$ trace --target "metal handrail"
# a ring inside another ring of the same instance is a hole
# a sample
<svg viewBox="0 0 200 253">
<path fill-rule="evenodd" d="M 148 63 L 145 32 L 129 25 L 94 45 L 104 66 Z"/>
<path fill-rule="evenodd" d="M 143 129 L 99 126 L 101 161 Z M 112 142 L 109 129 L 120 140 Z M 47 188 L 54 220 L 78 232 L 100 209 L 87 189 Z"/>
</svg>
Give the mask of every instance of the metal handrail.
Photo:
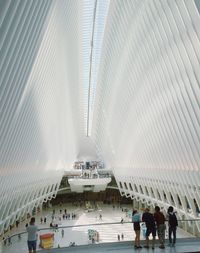
<svg viewBox="0 0 200 253">
<path fill-rule="evenodd" d="M 125 221 L 123 222 L 114 222 L 98 223 L 85 224 L 75 225 L 62 226 L 54 227 L 56 226 L 52 227 L 39 228 L 38 231 L 49 230 L 53 230 L 63 228 L 69 228 L 80 227 L 93 226 L 110 225 L 128 224 L 130 223 L 131 224 L 134 222 L 130 221 Z M 186 219 L 182 220 L 178 219 L 177 221 L 183 222 L 188 221 L 200 221 L 200 219 Z M 24 231 L 23 232 L 17 233 L 10 236 L 9 236 L 10 238 L 20 235 L 25 234 L 28 232 Z M 140 223 L 144 223 L 146 222 L 140 221 Z M 169 220 L 165 220 L 166 222 Z M 6 237 L 5 240 L 7 239 Z"/>
</svg>

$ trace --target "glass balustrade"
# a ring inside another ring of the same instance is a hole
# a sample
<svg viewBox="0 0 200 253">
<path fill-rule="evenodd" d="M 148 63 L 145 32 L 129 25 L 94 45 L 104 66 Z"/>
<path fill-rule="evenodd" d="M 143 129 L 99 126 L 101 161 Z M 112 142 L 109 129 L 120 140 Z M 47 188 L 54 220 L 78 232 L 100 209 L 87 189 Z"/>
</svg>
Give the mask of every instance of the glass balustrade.
<svg viewBox="0 0 200 253">
<path fill-rule="evenodd" d="M 84 225 L 78 225 L 51 227 L 53 228 L 48 227 L 42 228 L 38 230 L 38 236 L 37 245 L 38 249 L 42 247 L 41 236 L 45 234 L 53 234 L 53 248 L 70 247 L 81 245 L 107 243 L 126 241 L 133 241 L 135 236 L 132 222 L 128 222 L 123 220 L 113 223 L 107 223 L 103 220 L 101 220 L 101 216 L 98 216 L 95 223 Z M 195 220 L 178 220 L 177 237 L 177 241 L 181 238 L 185 238 L 189 239 L 200 238 L 200 218 Z M 14 234 L 2 241 L 2 247 L 3 251 L 7 252 L 6 249 L 10 247 L 19 248 L 26 246 L 27 234 L 24 230 L 24 232 Z M 146 228 L 145 224 L 141 221 L 141 240 L 145 240 L 145 234 Z M 166 220 L 166 234 L 165 232 L 166 242 L 168 239 L 168 223 Z"/>
</svg>

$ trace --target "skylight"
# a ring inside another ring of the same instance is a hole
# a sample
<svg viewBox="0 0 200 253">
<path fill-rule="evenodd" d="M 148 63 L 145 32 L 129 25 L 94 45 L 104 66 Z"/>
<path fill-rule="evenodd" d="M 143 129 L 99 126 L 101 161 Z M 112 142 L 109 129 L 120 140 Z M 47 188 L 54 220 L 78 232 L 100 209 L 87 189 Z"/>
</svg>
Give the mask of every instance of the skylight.
<svg viewBox="0 0 200 253">
<path fill-rule="evenodd" d="M 104 31 L 108 10 L 109 4 L 109 0 L 100 0 L 102 1 L 94 0 L 83 0 L 83 38 L 82 42 L 83 54 L 83 74 L 84 96 L 84 108 L 85 130 L 86 136 L 90 136 L 92 124 L 94 103 L 95 101 L 95 94 L 97 82 L 97 78 L 99 67 L 100 58 L 102 45 L 104 35 Z"/>
</svg>

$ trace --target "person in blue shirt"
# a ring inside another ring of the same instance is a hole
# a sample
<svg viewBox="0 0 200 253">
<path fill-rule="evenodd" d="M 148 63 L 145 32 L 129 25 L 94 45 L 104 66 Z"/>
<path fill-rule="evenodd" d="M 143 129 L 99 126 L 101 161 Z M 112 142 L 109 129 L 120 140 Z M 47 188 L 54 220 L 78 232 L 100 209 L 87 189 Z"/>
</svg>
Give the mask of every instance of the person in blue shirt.
<svg viewBox="0 0 200 253">
<path fill-rule="evenodd" d="M 30 223 L 29 227 L 28 225 L 26 229 L 28 234 L 28 242 L 27 240 L 28 245 L 29 253 L 36 253 L 37 237 L 37 232 L 38 228 L 35 224 L 35 219 L 36 218 L 32 217 Z"/>
<path fill-rule="evenodd" d="M 138 210 L 134 210 L 132 214 L 132 218 L 133 226 L 135 233 L 136 237 L 135 235 L 135 248 L 138 249 L 142 248 L 142 246 L 140 244 L 140 223 L 141 219 L 140 214 L 136 211 Z"/>
</svg>

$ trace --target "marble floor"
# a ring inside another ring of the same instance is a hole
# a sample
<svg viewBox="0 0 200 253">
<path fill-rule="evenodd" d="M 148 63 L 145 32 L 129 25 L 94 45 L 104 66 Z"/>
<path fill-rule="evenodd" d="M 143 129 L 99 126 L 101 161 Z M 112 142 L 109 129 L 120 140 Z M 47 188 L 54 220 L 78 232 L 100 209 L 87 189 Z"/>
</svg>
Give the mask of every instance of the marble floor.
<svg viewBox="0 0 200 253">
<path fill-rule="evenodd" d="M 98 245 L 105 245 L 111 243 L 117 243 L 117 245 L 122 245 L 129 242 L 129 248 L 126 248 L 133 252 L 133 241 L 134 235 L 133 228 L 131 223 L 125 223 L 131 221 L 127 214 L 127 213 L 118 208 L 113 209 L 112 206 L 106 205 L 102 205 L 99 210 L 95 211 L 88 212 L 82 208 L 76 207 L 69 205 L 60 207 L 54 207 L 56 220 L 53 222 L 58 223 L 59 227 L 58 231 L 54 232 L 55 237 L 54 244 L 54 248 L 63 247 L 67 247 L 70 251 L 72 247 L 69 247 L 70 242 L 75 242 L 76 245 L 85 245 L 90 244 L 91 247 L 95 247 L 88 238 L 88 229 L 93 229 L 99 231 L 100 239 Z M 21 237 L 15 236 L 11 238 L 12 244 L 7 246 L 1 245 L 0 253 L 13 253 L 18 252 L 23 253 L 27 252 L 27 246 L 26 242 L 27 238 L 27 234 L 22 234 Z M 36 223 L 39 229 L 43 229 L 38 232 L 39 235 L 52 231 L 49 227 L 52 218 L 52 209 L 51 209 L 41 211 L 36 217 Z M 25 231 L 25 225 L 27 221 L 23 221 L 18 228 L 14 228 L 9 234 L 10 236 L 15 234 L 21 232 Z M 62 219 L 62 215 L 65 209 L 67 209 L 67 213 L 76 213 L 76 219 L 64 220 Z M 192 236 L 184 231 L 178 228 L 177 234 L 177 238 L 192 238 Z M 47 223 L 45 224 L 40 222 L 40 218 L 47 216 Z M 131 210 L 131 206 L 124 206 L 123 208 Z M 180 252 L 178 251 L 174 251 L 169 248 L 170 251 L 161 251 L 164 252 Z M 64 236 L 62 237 L 61 230 L 64 229 Z M 120 222 L 123 217 L 124 222 L 122 225 Z M 39 247 L 39 239 L 38 242 L 38 250 L 42 250 Z M 107 223 L 119 223 L 117 224 L 105 224 Z M 60 248 L 58 252 L 64 252 Z M 62 209 L 62 213 L 60 215 L 60 209 Z M 66 226 L 70 226 L 67 228 L 61 228 Z M 118 234 L 120 237 L 120 242 L 118 239 Z M 143 235 L 141 235 L 141 239 L 144 239 Z M 145 252 L 143 248 L 141 252 Z M 79 247 L 73 247 L 73 250 L 74 249 Z M 99 218 L 101 214 L 102 218 Z M 92 225 L 86 225 L 88 224 L 94 224 Z M 124 252 L 130 252 L 122 250 Z M 122 238 L 122 233 L 123 235 L 123 241 Z M 153 251 L 156 252 L 161 252 L 159 251 Z M 111 248 L 113 249 L 113 245 Z"/>
<path fill-rule="evenodd" d="M 192 240 L 187 240 L 179 239 L 177 243 L 176 247 L 170 248 L 171 247 L 167 247 L 164 249 L 160 249 L 156 246 L 154 250 L 150 249 L 146 249 L 142 248 L 143 249 L 137 250 L 133 249 L 133 247 L 132 242 L 124 242 L 110 243 L 98 245 L 91 245 L 83 246 L 71 247 L 61 249 L 57 249 L 49 251 L 45 251 L 42 253 L 95 253 L 106 253 L 104 252 L 113 253 L 199 253 L 200 251 L 200 240 L 196 240 L 190 239 Z"/>
</svg>

